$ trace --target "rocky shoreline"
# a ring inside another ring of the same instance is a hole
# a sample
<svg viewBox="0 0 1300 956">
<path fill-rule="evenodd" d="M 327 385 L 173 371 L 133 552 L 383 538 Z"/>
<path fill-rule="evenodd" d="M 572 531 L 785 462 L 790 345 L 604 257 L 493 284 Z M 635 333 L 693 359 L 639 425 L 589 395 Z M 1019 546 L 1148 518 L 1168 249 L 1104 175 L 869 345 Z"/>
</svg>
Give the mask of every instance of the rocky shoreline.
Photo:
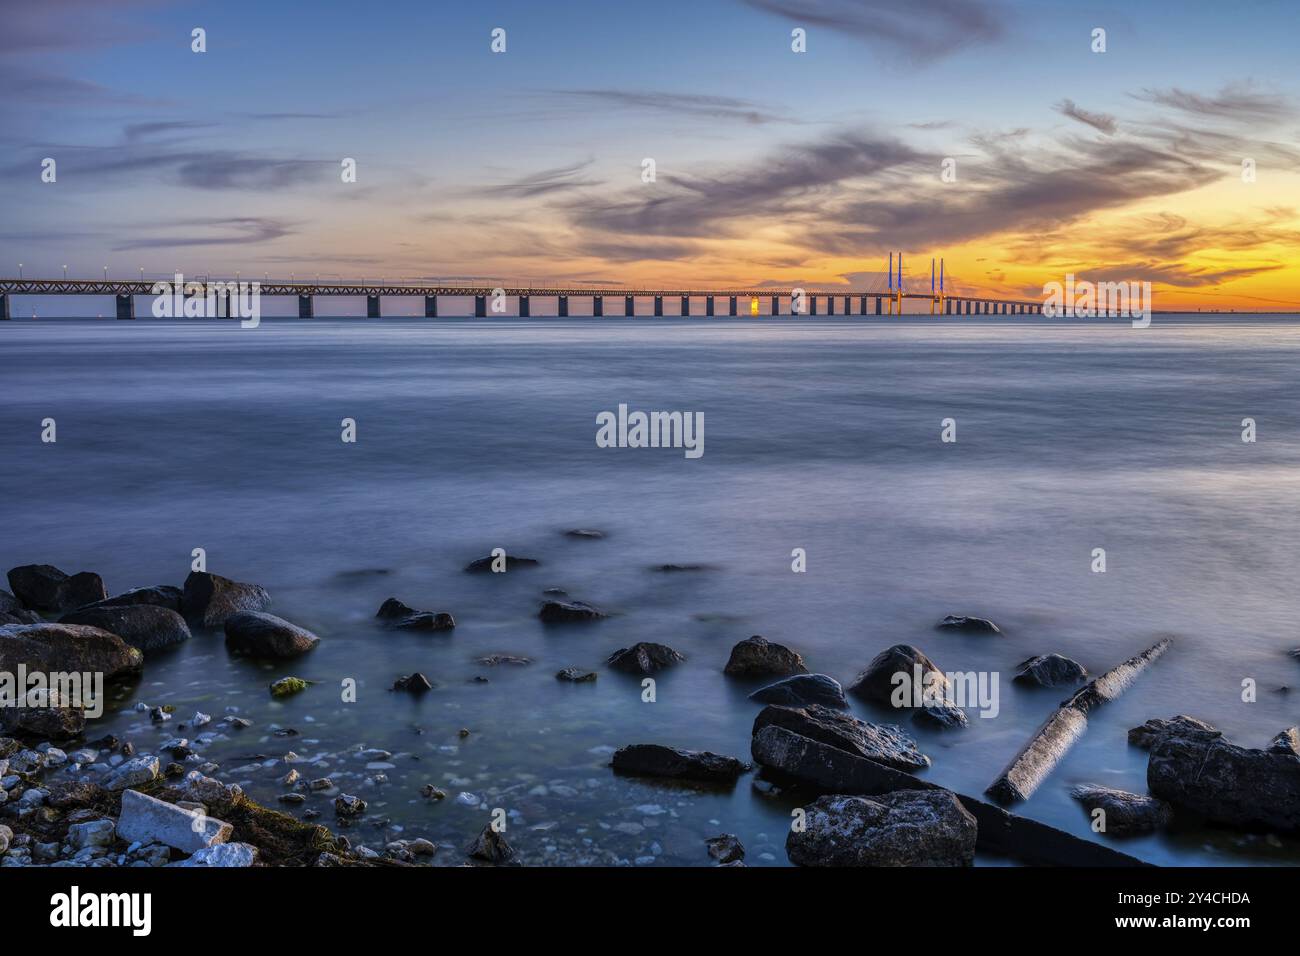
<svg viewBox="0 0 1300 956">
<path fill-rule="evenodd" d="M 934 764 L 902 726 L 869 722 L 849 714 L 849 695 L 958 735 L 969 722 L 944 673 L 917 647 L 899 644 L 883 650 L 846 688 L 829 675 L 811 672 L 798 651 L 756 636 L 738 642 L 718 665 L 728 677 L 768 682 L 748 696 L 758 705 L 747 759 L 635 741 L 613 751 L 609 769 L 616 775 L 725 789 L 752 773 L 756 790 L 798 799 L 784 847 L 791 862 L 806 866 L 970 866 L 979 851 L 1039 865 L 1138 865 L 1142 862 L 1108 843 L 1136 834 L 1204 823 L 1288 837 L 1300 832 L 1300 729 L 1285 729 L 1262 751 L 1230 745 L 1214 727 L 1190 717 L 1155 718 L 1130 732 L 1130 745 L 1150 750 L 1147 795 L 1087 784 L 1070 790 L 1105 842 L 1085 840 L 913 775 Z M 174 737 L 148 750 L 107 735 L 88 742 L 86 708 L 58 697 L 0 710 L 0 866 L 406 866 L 455 859 L 463 865 L 516 865 L 507 820 L 494 820 L 462 847 L 420 838 L 387 840 L 378 850 L 347 834 L 367 813 L 366 799 L 342 789 L 352 781 L 382 782 L 393 754 L 358 746 L 320 760 L 252 755 L 252 764 L 281 773 L 283 813 L 257 804 L 203 752 L 216 740 L 230 740 L 251 725 L 233 706 L 217 719 L 201 712 L 176 725 Z M 11 592 L 0 591 L 0 672 L 98 673 L 112 686 L 138 680 L 151 653 L 190 639 L 194 632 L 221 632 L 229 654 L 266 662 L 286 662 L 312 652 L 320 637 L 270 612 L 267 589 L 205 572 L 193 571 L 182 586 L 141 587 L 110 597 L 99 575 L 31 564 L 8 571 Z M 1040 759 L 1033 740 L 1021 756 L 1032 761 L 1032 793 L 1085 725 L 1087 713 L 1129 686 L 1135 658 L 1076 690 L 1039 733 L 1053 753 Z M 642 642 L 610 652 L 605 666 L 642 677 L 694 663 L 666 644 Z M 417 610 L 392 597 L 374 615 L 383 627 L 451 636 L 457 622 L 448 610 Z M 536 614 L 547 627 L 600 627 L 608 612 L 548 588 Z M 1037 687 L 1078 685 L 1089 675 L 1078 663 L 1050 652 L 1024 660 L 1015 681 Z M 700 861 L 743 867 L 745 850 L 734 833 L 704 839 Z M 464 573 L 488 574 L 537 568 L 540 560 L 495 553 L 465 565 Z M 1003 630 L 987 619 L 949 614 L 935 629 L 1004 640 Z M 895 696 L 898 674 L 927 678 L 934 694 L 901 703 Z M 394 676 L 392 691 L 420 695 L 437 685 L 419 672 Z M 267 688 L 274 697 L 300 693 L 309 683 L 289 674 Z M 599 672 L 566 666 L 554 677 L 575 684 L 596 680 Z M 988 791 L 1000 803 L 1028 796 L 998 780 Z M 138 705 L 156 727 L 172 721 L 170 709 Z M 323 812 L 308 797 L 332 800 L 334 831 L 317 821 Z M 650 571 L 695 572 L 705 566 L 661 564 Z M 351 758 L 365 770 L 331 773 L 327 768 Z M 483 664 L 520 664 L 527 659 L 494 654 Z M 436 802 L 448 794 L 430 783 L 419 796 Z M 568 537 L 598 539 L 599 532 L 584 530 Z"/>
</svg>

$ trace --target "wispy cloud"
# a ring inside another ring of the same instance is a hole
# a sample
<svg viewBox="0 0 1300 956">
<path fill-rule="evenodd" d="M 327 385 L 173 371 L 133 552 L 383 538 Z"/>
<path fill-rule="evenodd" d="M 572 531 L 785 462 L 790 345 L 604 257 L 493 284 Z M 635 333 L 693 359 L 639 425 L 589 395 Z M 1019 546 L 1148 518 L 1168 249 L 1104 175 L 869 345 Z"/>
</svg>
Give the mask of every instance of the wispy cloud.
<svg viewBox="0 0 1300 956">
<path fill-rule="evenodd" d="M 1089 111 L 1077 106 L 1073 100 L 1067 98 L 1056 104 L 1055 109 L 1064 115 L 1094 128 L 1109 135 L 1113 135 L 1117 131 L 1118 125 L 1115 117 L 1109 114 Z"/>
<path fill-rule="evenodd" d="M 767 108 L 748 100 L 724 96 L 702 94 L 610 89 L 566 89 L 552 91 L 547 95 L 605 105 L 623 110 L 636 110 L 666 113 L 682 116 L 735 121 L 751 124 L 762 124 L 788 120 Z"/>
<path fill-rule="evenodd" d="M 509 182 L 481 187 L 476 192 L 481 195 L 514 198 L 531 198 L 598 185 L 600 181 L 581 175 L 593 162 L 589 159 L 566 166 L 543 170 Z"/>
<path fill-rule="evenodd" d="M 1294 108 L 1288 98 L 1280 94 L 1263 92 L 1246 83 L 1237 83 L 1226 86 L 1214 95 L 1197 94 L 1177 87 L 1165 89 L 1145 89 L 1132 95 L 1137 99 L 1178 110 L 1191 115 L 1229 120 L 1238 123 L 1279 120 L 1294 113 Z"/>
</svg>

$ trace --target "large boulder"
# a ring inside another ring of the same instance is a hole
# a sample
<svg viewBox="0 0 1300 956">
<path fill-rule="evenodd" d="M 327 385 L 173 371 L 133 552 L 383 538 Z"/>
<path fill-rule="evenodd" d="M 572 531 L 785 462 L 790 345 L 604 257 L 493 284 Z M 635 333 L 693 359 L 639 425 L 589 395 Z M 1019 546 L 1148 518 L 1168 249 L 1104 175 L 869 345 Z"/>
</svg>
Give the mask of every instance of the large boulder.
<svg viewBox="0 0 1300 956">
<path fill-rule="evenodd" d="M 77 609 L 61 616 L 60 623 L 94 626 L 115 634 L 132 646 L 148 653 L 183 642 L 191 637 L 191 633 L 183 617 L 175 611 L 165 607 L 143 604 L 113 606 L 99 605 Z"/>
<path fill-rule="evenodd" d="M 227 648 L 234 653 L 263 659 L 286 659 L 296 657 L 314 648 L 320 639 L 309 631 L 274 615 L 259 611 L 238 611 L 226 617 L 224 624 Z"/>
<path fill-rule="evenodd" d="M 706 751 L 679 750 L 656 744 L 641 744 L 622 747 L 613 754 L 612 766 L 615 771 L 631 775 L 693 780 L 715 783 L 733 783 L 738 776 L 750 769 L 749 765 L 735 758 Z"/>
<path fill-rule="evenodd" d="M 91 626 L 57 623 L 0 626 L 0 671 L 15 672 L 19 664 L 25 664 L 28 671 L 100 673 L 109 681 L 139 673 L 143 664 L 143 653 L 113 633 Z"/>
<path fill-rule="evenodd" d="M 919 649 L 911 645 L 899 644 L 886 649 L 876 656 L 848 688 L 848 692 L 859 698 L 899 710 L 911 710 L 918 719 L 943 727 L 959 727 L 968 724 L 965 713 L 950 702 L 951 684 L 946 675 Z"/>
<path fill-rule="evenodd" d="M 504 568 L 504 572 L 496 572 L 501 573 L 523 568 L 539 566 L 541 562 L 536 559 L 516 556 L 507 553 L 500 558 L 500 566 Z M 498 561 L 496 557 L 489 555 L 470 562 L 464 569 L 467 573 L 493 573 L 494 563 Z"/>
<path fill-rule="evenodd" d="M 605 663 L 612 668 L 630 673 L 643 674 L 650 674 L 685 660 L 685 657 L 667 645 L 649 642 L 640 642 L 629 648 L 620 649 L 611 654 Z"/>
<path fill-rule="evenodd" d="M 968 866 L 973 863 L 977 832 L 976 820 L 950 791 L 932 790 L 905 790 L 869 797 L 841 795 L 824 795 L 805 808 L 805 826 L 791 830 L 785 843 L 790 862 L 804 866 Z"/>
<path fill-rule="evenodd" d="M 171 804 L 131 789 L 122 791 L 120 814 L 117 824 L 117 836 L 126 842 L 160 843 L 187 853 L 193 853 L 210 846 L 226 842 L 234 831 L 231 824 Z"/>
<path fill-rule="evenodd" d="M 1263 827 L 1289 832 L 1300 831 L 1300 731 L 1293 727 L 1277 735 L 1267 749 L 1249 749 L 1228 743 L 1218 731 L 1189 730 L 1157 736 L 1151 747 L 1147 773 L 1148 789 L 1156 797 L 1220 823 L 1246 828 Z"/>
<path fill-rule="evenodd" d="M 915 789 L 935 786 L 902 771 L 788 730 L 774 723 L 757 729 L 751 741 L 751 754 L 754 760 L 764 768 L 766 775 L 793 782 L 817 792 L 826 793 L 878 794 L 901 789 Z"/>
<path fill-rule="evenodd" d="M 60 741 L 76 737 L 84 732 L 86 721 L 84 705 L 86 701 L 77 701 L 66 698 L 56 690 L 47 693 L 37 690 L 29 693 L 24 706 L 10 706 L 0 707 L 0 728 L 8 734 L 41 741 Z"/>
<path fill-rule="evenodd" d="M 8 573 L 8 580 L 14 596 L 28 609 L 50 612 L 55 612 L 104 599 L 107 595 L 103 582 L 99 575 L 87 571 L 69 575 L 52 565 L 27 565 L 13 568 Z"/>
<path fill-rule="evenodd" d="M 916 770 L 929 766 L 931 761 L 900 728 L 890 725 L 876 725 L 839 711 L 819 705 L 802 707 L 766 706 L 756 717 L 752 732 L 755 736 L 766 726 L 773 725 L 852 754 L 901 770 Z"/>
<path fill-rule="evenodd" d="M 1220 735 L 1216 728 L 1206 722 L 1184 715 L 1177 715 L 1168 719 L 1153 718 L 1146 721 L 1143 725 L 1129 730 L 1127 738 L 1130 745 L 1149 750 L 1156 741 L 1165 735 L 1192 732 L 1202 732 Z"/>
<path fill-rule="evenodd" d="M 213 629 L 222 627 L 229 616 L 240 611 L 261 611 L 270 605 L 271 600 L 268 592 L 259 585 L 244 583 L 206 572 L 191 572 L 185 582 L 181 607 L 186 617 L 206 628 Z"/>
<path fill-rule="evenodd" d="M 182 612 L 183 596 L 183 589 L 169 585 L 160 585 L 135 588 L 90 604 L 84 607 L 115 607 L 145 605 L 160 607 L 178 612 Z"/>
<path fill-rule="evenodd" d="M 1096 811 L 1102 811 L 1099 825 L 1094 828 L 1109 835 L 1120 836 L 1152 831 L 1166 826 L 1172 818 L 1172 810 L 1168 803 L 1153 797 L 1140 795 L 1108 787 L 1088 784 L 1072 787 L 1071 796 L 1082 804 L 1096 821 Z"/>
<path fill-rule="evenodd" d="M 724 674 L 739 677 L 780 677 L 805 673 L 807 669 L 801 656 L 796 652 L 780 644 L 770 642 L 761 636 L 756 635 L 739 642 L 733 647 L 728 661 L 724 668 Z"/>
<path fill-rule="evenodd" d="M 1087 670 L 1075 661 L 1058 654 L 1052 654 L 1035 656 L 1021 663 L 1014 680 L 1020 683 L 1046 687 L 1077 683 L 1087 677 Z"/>
<path fill-rule="evenodd" d="M 841 685 L 829 676 L 821 674 L 798 674 L 775 682 L 750 694 L 749 698 L 757 702 L 794 707 L 817 705 L 847 710 L 848 704 Z"/>
</svg>

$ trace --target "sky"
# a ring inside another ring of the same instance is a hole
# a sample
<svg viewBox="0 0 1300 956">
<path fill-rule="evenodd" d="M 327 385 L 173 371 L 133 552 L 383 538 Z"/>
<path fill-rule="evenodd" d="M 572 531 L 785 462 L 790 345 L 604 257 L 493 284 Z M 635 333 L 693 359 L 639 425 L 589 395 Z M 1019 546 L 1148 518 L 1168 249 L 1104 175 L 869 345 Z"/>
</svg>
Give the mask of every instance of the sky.
<svg viewBox="0 0 1300 956">
<path fill-rule="evenodd" d="M 1155 309 L 1300 310 L 1300 3 L 1295 0 L 1164 0 L 1100 4 L 1064 0 L 695 0 L 691 2 L 246 2 L 242 0 L 0 0 L 0 275 L 110 277 L 201 275 L 615 285 L 880 289 L 889 252 L 904 253 L 909 290 L 928 288 L 930 258 L 943 257 L 950 292 L 1042 299 L 1044 283 L 1076 278 L 1152 282 Z M 205 31 L 206 52 L 192 51 L 194 29 Z M 43 160 L 55 160 L 55 182 L 42 181 Z M 344 182 L 345 159 L 356 161 L 356 182 Z M 504 30 L 505 52 L 493 52 L 493 30 Z M 793 30 L 804 30 L 805 51 L 794 52 Z"/>
</svg>

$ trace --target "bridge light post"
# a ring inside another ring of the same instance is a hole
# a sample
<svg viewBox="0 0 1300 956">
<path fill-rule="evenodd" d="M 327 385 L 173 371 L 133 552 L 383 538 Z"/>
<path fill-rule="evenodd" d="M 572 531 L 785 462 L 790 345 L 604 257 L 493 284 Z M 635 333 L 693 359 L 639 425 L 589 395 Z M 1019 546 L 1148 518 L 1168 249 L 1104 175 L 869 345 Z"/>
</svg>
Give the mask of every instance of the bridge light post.
<svg viewBox="0 0 1300 956">
<path fill-rule="evenodd" d="M 23 263 L 18 264 L 19 273 L 20 281 L 23 277 Z"/>
<path fill-rule="evenodd" d="M 63 276 L 66 281 L 67 278 L 67 271 L 68 267 L 65 263 L 62 267 L 63 269 Z"/>
</svg>

